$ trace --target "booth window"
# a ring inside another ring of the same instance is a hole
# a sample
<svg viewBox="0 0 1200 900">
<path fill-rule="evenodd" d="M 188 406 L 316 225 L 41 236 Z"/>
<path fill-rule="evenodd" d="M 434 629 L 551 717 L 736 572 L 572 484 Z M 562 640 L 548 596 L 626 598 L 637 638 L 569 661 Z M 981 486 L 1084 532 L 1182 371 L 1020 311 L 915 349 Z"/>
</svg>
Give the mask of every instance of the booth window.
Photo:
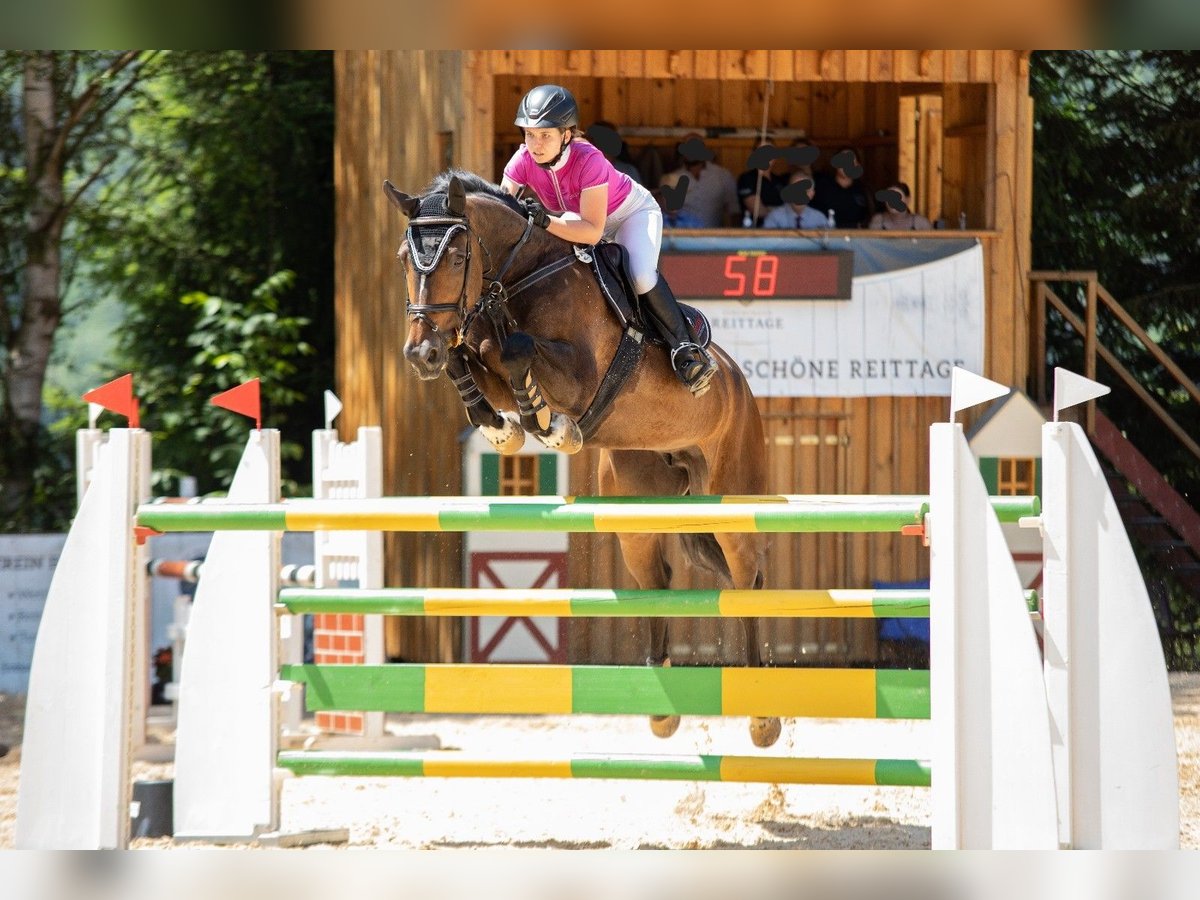
<svg viewBox="0 0 1200 900">
<path fill-rule="evenodd" d="M 536 496 L 539 491 L 539 455 L 515 455 L 500 457 L 500 496 Z"/>
<path fill-rule="evenodd" d="M 1036 493 L 1036 460 L 1032 458 L 999 458 L 998 463 L 997 491 L 998 495 L 1031 495 Z"/>
</svg>

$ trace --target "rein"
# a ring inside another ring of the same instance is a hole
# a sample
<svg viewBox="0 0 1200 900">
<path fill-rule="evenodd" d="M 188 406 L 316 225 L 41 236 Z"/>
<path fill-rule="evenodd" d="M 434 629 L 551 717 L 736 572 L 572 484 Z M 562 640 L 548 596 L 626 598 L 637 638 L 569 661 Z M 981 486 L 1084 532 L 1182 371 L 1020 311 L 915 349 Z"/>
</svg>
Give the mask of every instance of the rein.
<svg viewBox="0 0 1200 900">
<path fill-rule="evenodd" d="M 489 286 L 467 310 L 467 279 L 470 267 L 472 241 L 477 242 L 491 265 L 492 253 L 464 216 L 430 215 L 411 218 L 405 235 L 414 264 L 423 277 L 432 273 L 438 266 L 451 238 L 461 230 L 468 236 L 462 287 L 455 302 L 432 304 L 405 303 L 410 321 L 423 320 L 433 332 L 439 333 L 438 327 L 428 316 L 433 313 L 458 311 L 461 319 L 450 354 L 455 361 L 450 377 L 467 409 L 469 421 L 477 425 L 484 421 L 480 408 L 485 406 L 495 416 L 470 372 L 462 344 L 475 318 L 481 315 L 491 325 L 501 345 L 517 327 L 508 302 L 531 287 L 577 262 L 576 253 L 559 258 L 537 269 L 508 288 L 502 281 L 533 232 L 534 224 L 528 219 L 522 234 L 494 276 L 486 268 L 482 277 Z M 588 440 L 607 416 L 618 393 L 641 359 L 643 333 L 630 323 L 624 330 L 616 351 L 591 403 L 578 422 L 583 438 Z M 420 254 L 414 227 L 447 227 L 433 254 Z"/>
</svg>

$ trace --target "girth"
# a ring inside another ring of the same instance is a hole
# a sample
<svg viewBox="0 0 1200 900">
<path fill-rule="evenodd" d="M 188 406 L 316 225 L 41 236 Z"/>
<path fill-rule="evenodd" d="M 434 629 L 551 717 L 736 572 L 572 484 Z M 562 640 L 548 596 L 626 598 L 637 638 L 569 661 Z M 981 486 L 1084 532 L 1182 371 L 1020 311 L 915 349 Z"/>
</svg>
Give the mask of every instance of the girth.
<svg viewBox="0 0 1200 900">
<path fill-rule="evenodd" d="M 615 353 L 589 406 L 577 423 L 585 441 L 591 438 L 611 411 L 612 404 L 640 360 L 644 343 L 644 330 L 630 318 L 622 317 L 623 333 Z M 562 257 L 534 271 L 509 288 L 504 288 L 499 279 L 509 266 L 526 234 L 509 257 L 489 289 L 468 313 L 462 327 L 465 334 L 475 316 L 481 316 L 488 322 L 501 345 L 517 326 L 507 302 L 539 282 L 569 267 L 577 261 L 574 255 Z M 469 370 L 464 367 L 464 373 L 453 379 L 470 417 L 470 408 L 479 401 L 481 395 Z"/>
</svg>

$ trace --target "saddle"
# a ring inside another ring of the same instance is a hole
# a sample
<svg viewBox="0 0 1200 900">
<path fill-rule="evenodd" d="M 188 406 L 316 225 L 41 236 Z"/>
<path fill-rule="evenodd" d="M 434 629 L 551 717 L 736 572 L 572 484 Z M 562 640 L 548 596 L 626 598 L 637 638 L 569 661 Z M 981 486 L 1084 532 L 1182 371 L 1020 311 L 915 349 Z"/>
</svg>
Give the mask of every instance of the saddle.
<svg viewBox="0 0 1200 900">
<path fill-rule="evenodd" d="M 629 270 L 627 252 L 623 246 L 614 242 L 600 241 L 591 254 L 591 266 L 608 304 L 624 329 L 632 325 L 645 334 L 650 342 L 664 347 L 668 343 L 660 333 L 656 320 L 642 310 L 640 300 L 635 292 Z M 702 347 L 707 347 L 711 341 L 711 327 L 704 313 L 694 307 L 680 302 L 680 307 L 694 342 Z"/>
</svg>

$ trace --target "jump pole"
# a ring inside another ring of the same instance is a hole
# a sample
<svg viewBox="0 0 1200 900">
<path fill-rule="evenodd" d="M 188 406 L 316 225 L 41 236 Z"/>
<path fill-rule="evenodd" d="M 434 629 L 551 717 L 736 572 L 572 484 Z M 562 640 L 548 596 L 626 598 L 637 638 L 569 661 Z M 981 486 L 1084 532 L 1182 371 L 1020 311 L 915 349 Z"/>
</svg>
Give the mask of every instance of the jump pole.
<svg viewBox="0 0 1200 900">
<path fill-rule="evenodd" d="M 947 543 L 947 555 L 976 539 L 989 522 L 997 543 L 980 560 L 984 571 L 1007 568 L 1008 582 L 999 576 L 986 579 L 984 596 L 977 578 L 940 579 L 931 589 L 930 608 L 953 606 L 956 600 L 937 597 L 968 590 L 984 608 L 1007 603 L 1011 608 L 1009 618 L 1023 626 L 1027 653 L 1017 661 L 1006 661 L 1009 649 L 1003 645 L 983 654 L 978 648 L 994 637 L 994 629 L 961 637 L 955 644 L 959 651 L 943 660 L 943 669 L 959 664 L 968 647 L 990 686 L 1000 684 L 993 667 L 1023 670 L 1022 702 L 1005 704 L 1003 696 L 983 704 L 983 712 L 967 720 L 973 728 L 947 728 L 935 713 L 934 729 L 948 741 L 979 745 L 987 791 L 972 793 L 975 784 L 952 794 L 951 827 L 935 819 L 938 846 L 1040 848 L 1056 846 L 1054 798 L 1044 695 L 1040 692 L 1040 664 L 1024 598 L 997 522 L 977 470 L 960 465 L 951 471 L 932 463 L 933 475 L 951 484 L 941 492 L 954 499 L 955 481 L 971 484 L 972 491 L 956 503 L 977 508 L 967 522 L 976 528 Z M 261 503 L 249 508 L 203 510 L 205 527 L 244 529 L 364 527 L 363 504 L 371 509 L 366 515 L 371 526 L 422 530 L 465 530 L 498 521 L 502 529 L 513 530 L 516 517 L 532 514 L 543 530 L 625 530 L 681 531 L 717 527 L 751 530 L 846 530 L 891 530 L 920 521 L 929 505 L 881 498 L 828 498 L 790 498 L 761 502 L 739 497 L 726 502 L 623 504 L 544 498 L 531 502 L 486 503 L 477 498 L 452 500 L 444 511 L 427 501 L 396 500 L 338 506 L 305 502 L 301 518 L 289 521 L 296 504 Z M 237 839 L 277 827 L 277 811 L 272 815 L 227 816 L 196 838 Z M 229 745 L 225 758 L 253 768 L 260 785 L 271 785 L 274 761 L 255 751 L 253 739 L 240 751 Z M 250 705 L 239 736 L 257 730 L 259 742 L 277 730 L 269 717 L 264 717 Z M 196 523 L 143 510 L 142 522 L 157 527 L 196 527 Z M 238 605 L 267 606 L 276 586 L 256 583 L 255 597 L 245 592 Z M 223 774 L 214 767 L 208 772 L 210 797 L 228 790 Z M 1029 783 L 1029 756 L 1038 774 L 1027 790 L 1009 789 L 1005 777 Z M 990 728 L 991 715 L 1007 713 L 1020 727 Z M 955 693 L 951 717 L 975 701 L 965 693 Z M 969 751 L 959 746 L 949 758 L 952 769 L 965 759 Z M 990 619 L 964 618 L 959 627 L 989 626 Z M 982 822 L 974 828 L 960 829 L 959 819 Z M 969 452 L 959 431 L 955 436 L 968 460 Z M 242 564 L 253 564 L 254 556 L 237 556 Z M 235 576 L 231 582 L 246 586 L 250 579 Z M 211 696 L 207 702 L 222 708 L 228 705 Z M 935 793 L 946 783 L 934 776 Z M 1028 684 L 1038 687 L 1031 703 Z M 249 642 L 239 652 L 256 653 Z M 1001 731 L 1021 736 L 1006 741 Z M 864 505 L 869 515 L 855 518 Z"/>
</svg>

